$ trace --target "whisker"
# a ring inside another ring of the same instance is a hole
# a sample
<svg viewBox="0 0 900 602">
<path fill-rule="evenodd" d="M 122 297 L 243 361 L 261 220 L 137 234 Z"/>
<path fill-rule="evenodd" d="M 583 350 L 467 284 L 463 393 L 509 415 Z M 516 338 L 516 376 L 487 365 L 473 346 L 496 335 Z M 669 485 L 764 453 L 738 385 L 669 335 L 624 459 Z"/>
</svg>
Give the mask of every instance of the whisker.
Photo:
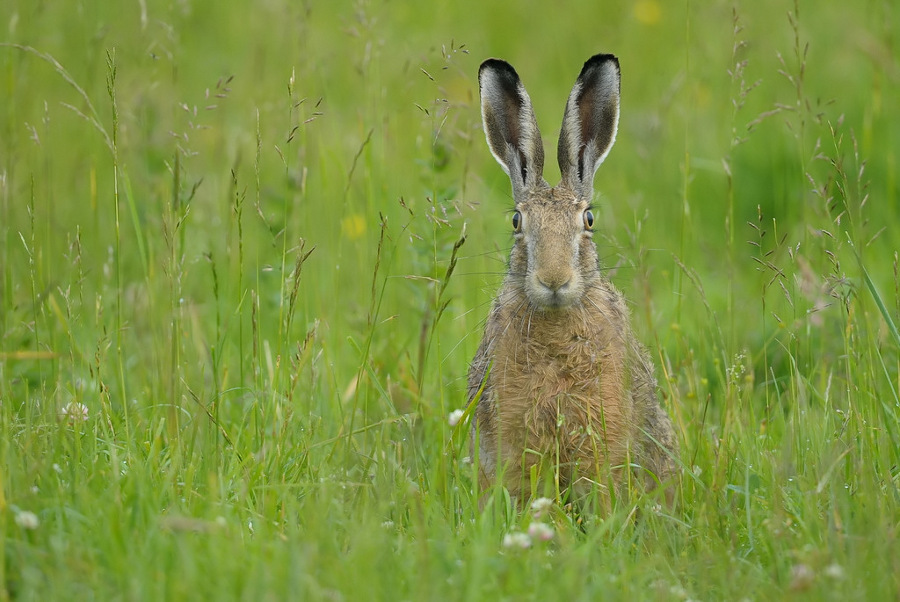
<svg viewBox="0 0 900 602">
<path fill-rule="evenodd" d="M 616 332 L 617 330 L 614 325 L 608 314 L 588 295 L 584 296 L 590 304 L 596 309 L 600 316 L 604 318 L 609 326 L 612 332 Z M 625 341 L 627 337 L 624 331 L 619 331 L 617 338 L 621 341 Z"/>
<path fill-rule="evenodd" d="M 442 366 L 447 362 L 459 346 L 472 335 L 478 335 L 480 331 L 476 330 L 477 331 L 470 331 L 459 340 L 449 351 L 444 357 L 441 361 Z M 465 380 L 462 376 L 457 380 Z"/>
<path fill-rule="evenodd" d="M 506 275 L 506 272 L 459 272 L 455 275 L 464 276 L 479 276 L 477 275 L 486 276 L 496 276 L 501 277 Z"/>
<path fill-rule="evenodd" d="M 528 304 L 527 297 L 518 305 L 509 318 L 506 325 L 501 333 L 501 336 L 506 334 L 507 331 L 512 324 L 514 320 L 518 315 L 521 310 Z"/>
</svg>

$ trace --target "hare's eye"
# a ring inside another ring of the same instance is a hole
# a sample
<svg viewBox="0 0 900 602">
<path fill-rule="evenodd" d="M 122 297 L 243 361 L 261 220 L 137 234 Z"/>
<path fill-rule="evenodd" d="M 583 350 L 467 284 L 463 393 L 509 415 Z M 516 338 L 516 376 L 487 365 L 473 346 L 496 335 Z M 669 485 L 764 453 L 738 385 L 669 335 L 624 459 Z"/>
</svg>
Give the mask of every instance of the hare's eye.
<svg viewBox="0 0 900 602">
<path fill-rule="evenodd" d="M 586 210 L 583 215 L 583 221 L 585 229 L 592 230 L 594 225 L 594 217 L 591 210 Z"/>
<path fill-rule="evenodd" d="M 522 225 L 522 216 L 519 211 L 515 211 L 512 217 L 512 225 L 515 232 L 520 232 Z"/>
</svg>

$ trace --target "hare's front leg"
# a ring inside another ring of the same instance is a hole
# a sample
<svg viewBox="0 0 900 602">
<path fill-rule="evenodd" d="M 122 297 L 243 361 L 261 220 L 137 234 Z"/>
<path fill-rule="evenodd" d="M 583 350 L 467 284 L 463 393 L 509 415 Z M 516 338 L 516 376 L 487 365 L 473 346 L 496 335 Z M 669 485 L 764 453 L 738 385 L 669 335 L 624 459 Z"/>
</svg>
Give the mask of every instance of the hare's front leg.
<svg viewBox="0 0 900 602">
<path fill-rule="evenodd" d="M 532 467 L 540 462 L 540 458 L 534 454 L 524 453 L 521 445 L 512 445 L 515 441 L 519 441 L 524 435 L 515 436 L 510 433 L 501 432 L 498 419 L 490 410 L 490 404 L 484 403 L 477 408 L 473 422 L 470 440 L 470 452 L 473 462 L 477 462 L 478 474 L 478 486 L 482 496 L 482 505 L 498 481 L 506 488 L 512 498 L 521 500 L 523 494 L 529 491 L 529 476 L 532 471 Z"/>
</svg>

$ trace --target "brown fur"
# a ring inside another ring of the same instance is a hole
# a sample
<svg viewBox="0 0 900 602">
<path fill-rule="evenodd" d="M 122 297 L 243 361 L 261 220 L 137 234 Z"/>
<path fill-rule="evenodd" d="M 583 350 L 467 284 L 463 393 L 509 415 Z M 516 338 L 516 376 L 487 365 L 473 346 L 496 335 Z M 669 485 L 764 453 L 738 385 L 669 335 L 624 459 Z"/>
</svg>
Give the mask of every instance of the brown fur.
<svg viewBox="0 0 900 602">
<path fill-rule="evenodd" d="M 585 218 L 594 171 L 574 168 L 563 155 L 569 147 L 577 153 L 593 152 L 594 170 L 614 140 L 615 132 L 595 133 L 594 148 L 583 150 L 579 144 L 560 143 L 563 182 L 552 189 L 539 175 L 543 154 L 524 145 L 541 144 L 527 95 L 511 67 L 499 61 L 487 61 L 480 72 L 485 128 L 492 151 L 510 175 L 521 223 L 510 255 L 509 270 L 487 320 L 484 337 L 468 372 L 469 401 L 479 398 L 472 425 L 473 453 L 476 439 L 482 488 L 492 482 L 503 467 L 504 483 L 515 497 L 527 494 L 532 470 L 548 464 L 557 486 L 582 491 L 593 482 L 605 487 L 610 475 L 618 485 L 627 473 L 625 466 L 640 466 L 650 487 L 675 475 L 677 444 L 670 419 L 658 403 L 652 364 L 643 347 L 634 338 L 624 297 L 600 272 L 596 248 Z M 612 80 L 608 56 L 587 62 L 569 101 L 577 104 L 579 87 L 599 78 L 598 93 L 607 95 L 615 84 L 615 116 L 606 104 L 602 118 L 614 128 L 618 118 L 618 63 Z M 563 131 L 589 130 L 590 107 L 576 106 L 580 118 L 572 122 L 568 106 Z"/>
</svg>

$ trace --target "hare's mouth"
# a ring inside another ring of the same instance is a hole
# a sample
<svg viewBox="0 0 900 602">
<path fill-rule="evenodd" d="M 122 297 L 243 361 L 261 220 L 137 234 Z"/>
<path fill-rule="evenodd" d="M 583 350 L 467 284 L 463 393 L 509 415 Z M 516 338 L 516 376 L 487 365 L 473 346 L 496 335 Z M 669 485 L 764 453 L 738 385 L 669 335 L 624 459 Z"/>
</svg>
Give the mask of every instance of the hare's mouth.
<svg viewBox="0 0 900 602">
<path fill-rule="evenodd" d="M 539 278 L 535 277 L 526 285 L 526 293 L 532 303 L 539 308 L 552 311 L 565 309 L 575 304 L 580 298 L 579 284 L 575 278 L 562 283 L 545 283 Z"/>
</svg>

